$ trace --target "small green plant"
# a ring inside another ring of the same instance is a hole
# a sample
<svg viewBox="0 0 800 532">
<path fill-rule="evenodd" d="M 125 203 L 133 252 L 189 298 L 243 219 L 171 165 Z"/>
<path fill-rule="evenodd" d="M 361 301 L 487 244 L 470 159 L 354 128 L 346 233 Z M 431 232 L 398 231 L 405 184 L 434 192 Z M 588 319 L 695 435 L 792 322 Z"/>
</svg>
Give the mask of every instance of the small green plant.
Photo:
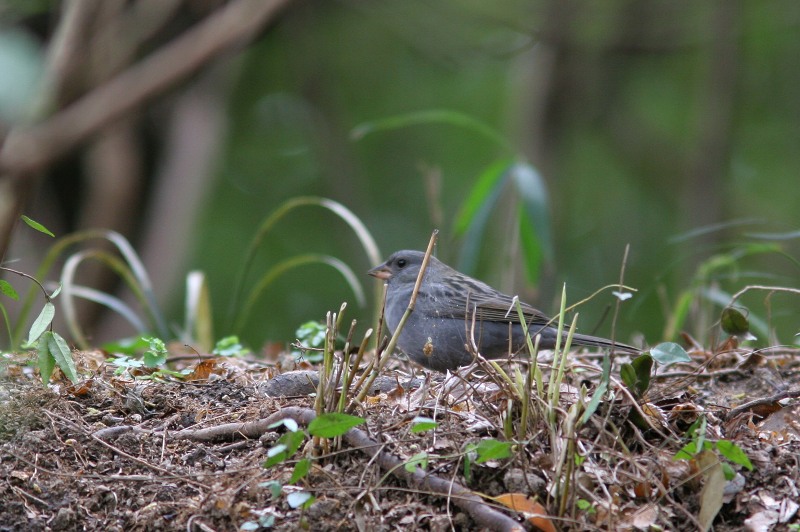
<svg viewBox="0 0 800 532">
<path fill-rule="evenodd" d="M 27 340 L 20 345 L 21 349 L 36 349 L 38 354 L 38 366 L 43 383 L 48 383 L 56 366 L 58 366 L 67 378 L 75 384 L 79 379 L 70 349 L 65 340 L 57 333 L 53 331 L 52 324 L 56 310 L 53 300 L 60 294 L 62 289 L 61 284 L 50 294 L 36 278 L 25 273 L 6 267 L 0 267 L 4 271 L 29 279 L 39 288 L 46 301 L 39 314 L 28 331 Z M 11 284 L 4 280 L 0 280 L 0 292 L 14 300 L 19 300 L 18 294 Z M 53 238 L 54 234 L 42 225 L 23 215 L 22 220 L 29 226 L 38 231 Z M 0 306 L 13 348 L 15 344 L 8 315 L 8 313 L 1 302 Z M 22 327 L 25 321 L 26 312 L 19 317 L 17 327 Z"/>
<path fill-rule="evenodd" d="M 39 346 L 43 370 L 47 370 L 47 361 L 52 359 L 68 373 L 66 358 L 59 343 L 47 336 L 42 344 L 34 344 L 51 322 L 54 309 L 51 301 L 60 291 L 64 317 L 72 340 L 81 350 L 91 347 L 77 313 L 75 299 L 84 299 L 104 306 L 122 316 L 137 331 L 132 338 L 106 346 L 108 350 L 125 356 L 115 358 L 113 362 L 122 371 L 140 366 L 135 360 L 135 356 L 144 356 L 144 366 L 151 368 L 161 366 L 166 359 L 165 345 L 156 345 L 155 340 L 174 338 L 156 298 L 149 276 L 141 260 L 128 241 L 115 231 L 89 230 L 68 235 L 57 240 L 45 256 L 35 277 L 45 278 L 57 260 L 73 246 L 99 240 L 111 243 L 118 253 L 114 254 L 98 247 L 85 249 L 67 255 L 60 277 L 61 287 L 50 295 L 40 286 L 48 301 L 28 336 L 27 347 Z M 242 306 L 238 305 L 252 260 L 270 229 L 289 212 L 301 206 L 314 206 L 328 209 L 349 225 L 358 237 L 372 262 L 378 262 L 380 254 L 371 236 L 358 218 L 341 204 L 324 198 L 300 197 L 285 202 L 262 223 L 245 258 L 239 281 L 234 288 L 232 302 L 235 311 L 234 329 L 238 329 L 250 316 L 253 305 L 276 278 L 290 269 L 306 264 L 319 263 L 330 265 L 342 273 L 361 305 L 366 304 L 359 279 L 348 266 L 334 257 L 310 254 L 293 257 L 276 265 L 260 278 Z M 222 356 L 240 356 L 248 351 L 234 335 L 213 346 L 212 310 L 205 276 L 200 272 L 189 272 L 186 282 L 185 320 L 183 330 L 178 332 L 180 340 L 206 352 L 211 351 Z M 119 298 L 90 287 L 76 284 L 77 273 L 87 261 L 99 262 L 117 274 L 134 295 L 142 311 L 138 312 Z M 34 291 L 23 301 L 18 322 L 12 328 L 4 305 L 0 304 L 12 346 L 20 345 L 25 321 L 33 303 Z M 0 295 L 19 300 L 18 293 L 9 282 L 0 279 Z M 46 228 L 28 218 L 22 218 L 28 225 L 39 231 L 52 236 Z M 3 267 L 7 271 L 35 280 L 32 276 Z"/>
<path fill-rule="evenodd" d="M 311 436 L 317 438 L 336 438 L 345 434 L 348 430 L 365 422 L 363 418 L 335 412 L 318 416 L 307 426 L 307 432 L 300 430 L 297 422 L 290 418 L 283 419 L 273 424 L 268 428 L 274 429 L 282 427 L 287 430 L 268 451 L 264 467 L 269 468 L 289 461 L 295 454 L 307 437 Z M 292 491 L 287 497 L 287 503 L 293 508 L 308 508 L 315 500 L 310 493 L 303 491 Z M 310 470 L 312 461 L 306 457 L 296 462 L 289 483 L 295 484 L 304 478 Z M 274 498 L 280 494 L 285 487 L 273 480 L 269 485 L 264 486 L 270 488 Z"/>
<path fill-rule="evenodd" d="M 750 264 L 762 264 L 764 260 L 775 259 L 794 267 L 795 271 L 800 270 L 800 262 L 787 252 L 784 241 L 797 238 L 797 231 L 786 233 L 759 233 L 747 232 L 740 235 L 744 241 L 727 246 L 698 265 L 689 287 L 680 292 L 674 302 L 665 324 L 663 338 L 672 340 L 689 324 L 693 324 L 692 331 L 698 335 L 705 334 L 707 330 L 717 332 L 712 326 L 719 315 L 715 309 L 721 309 L 723 315 L 720 323 L 727 334 L 736 334 L 741 339 L 770 338 L 769 317 L 780 313 L 767 310 L 766 318 L 750 311 L 739 302 L 739 310 L 747 316 L 747 331 L 740 334 L 725 330 L 726 321 L 736 329 L 738 325 L 727 320 L 725 314 L 743 294 L 751 290 L 756 290 L 772 293 L 782 292 L 800 295 L 800 289 L 781 286 L 766 286 L 759 284 L 745 287 L 734 294 L 743 279 L 768 279 L 772 285 L 776 275 L 751 268 Z M 736 224 L 732 223 L 699 228 L 673 239 L 673 243 L 682 243 L 716 231 L 729 230 Z M 769 306 L 768 297 L 764 303 Z M 794 277 L 788 277 L 789 282 Z"/>
<path fill-rule="evenodd" d="M 474 442 L 467 444 L 464 448 L 463 473 L 466 481 L 469 485 L 472 479 L 472 468 L 473 464 L 481 464 L 493 460 L 498 460 L 508 458 L 512 456 L 513 442 L 499 440 L 491 438 L 485 438 L 476 443 Z"/>
<path fill-rule="evenodd" d="M 313 363 L 321 362 L 324 357 L 323 350 L 326 339 L 326 325 L 318 321 L 313 320 L 303 323 L 297 330 L 295 334 L 298 342 L 302 347 L 302 349 L 294 349 L 291 354 L 298 360 L 301 358 Z"/>
<path fill-rule="evenodd" d="M 753 471 L 753 466 L 746 454 L 740 447 L 730 440 L 721 440 L 711 441 L 706 438 L 707 418 L 703 415 L 696 420 L 687 430 L 686 436 L 690 439 L 674 456 L 672 460 L 694 460 L 701 452 L 706 451 L 714 452 L 726 459 L 731 463 L 744 467 L 749 471 Z M 735 476 L 735 472 L 728 462 L 723 461 L 721 464 L 726 480 L 731 480 Z"/>
<path fill-rule="evenodd" d="M 681 346 L 672 342 L 663 342 L 650 349 L 649 353 L 645 353 L 635 358 L 629 363 L 621 364 L 620 375 L 624 384 L 635 399 L 643 399 L 650 385 L 652 368 L 654 363 L 664 366 L 679 362 L 691 362 L 691 358 Z"/>
<path fill-rule="evenodd" d="M 232 335 L 221 339 L 216 343 L 212 353 L 223 357 L 242 357 L 251 353 L 250 349 L 246 348 L 240 341 L 238 336 Z"/>
</svg>

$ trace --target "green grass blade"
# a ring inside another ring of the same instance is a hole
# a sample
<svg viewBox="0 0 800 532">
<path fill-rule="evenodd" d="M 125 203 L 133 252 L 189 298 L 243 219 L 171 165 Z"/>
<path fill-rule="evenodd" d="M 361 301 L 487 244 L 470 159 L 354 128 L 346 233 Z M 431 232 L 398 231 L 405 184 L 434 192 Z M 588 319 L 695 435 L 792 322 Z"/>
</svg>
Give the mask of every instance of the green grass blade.
<svg viewBox="0 0 800 532">
<path fill-rule="evenodd" d="M 381 119 L 362 123 L 353 128 L 350 135 L 352 140 L 359 140 L 370 134 L 404 128 L 417 125 L 440 124 L 455 126 L 471 131 L 485 138 L 509 153 L 513 153 L 514 149 L 504 137 L 494 129 L 482 122 L 468 115 L 455 111 L 444 109 L 431 109 L 391 116 Z"/>
<path fill-rule="evenodd" d="M 104 306 L 119 314 L 140 334 L 148 332 L 148 328 L 144 322 L 130 306 L 126 304 L 120 299 L 104 292 L 89 287 L 78 285 L 72 285 L 71 290 L 72 296 L 78 297 Z"/>
<path fill-rule="evenodd" d="M 240 312 L 233 329 L 236 333 L 240 332 L 249 317 L 254 305 L 270 285 L 279 277 L 290 270 L 308 264 L 325 264 L 334 268 L 343 276 L 354 293 L 359 305 L 365 306 L 365 298 L 362 286 L 350 267 L 340 260 L 330 256 L 314 254 L 304 254 L 287 259 L 274 266 L 264 274 L 256 286 L 250 293 Z"/>
<path fill-rule="evenodd" d="M 125 238 L 118 233 L 106 230 L 86 230 L 73 233 L 60 238 L 51 246 L 40 264 L 35 277 L 39 279 L 45 279 L 59 257 L 66 251 L 69 246 L 95 239 L 107 240 L 116 246 L 129 265 L 141 289 L 135 290 L 142 294 L 147 308 L 156 321 L 159 333 L 167 337 L 169 333 L 166 323 L 156 303 L 155 297 L 149 277 L 143 265 L 133 249 Z M 31 287 L 21 308 L 18 320 L 13 332 L 12 345 L 17 345 L 22 336 L 26 321 L 36 295 L 36 287 Z"/>
<path fill-rule="evenodd" d="M 63 287 L 62 294 L 62 305 L 66 322 L 73 338 L 77 345 L 84 349 L 89 349 L 89 344 L 78 321 L 73 298 L 75 285 L 74 279 L 77 269 L 83 261 L 90 259 L 96 260 L 104 264 L 121 277 L 144 307 L 147 308 L 147 299 L 143 292 L 137 278 L 124 262 L 116 256 L 96 248 L 72 254 L 66 261 L 62 270 L 61 282 Z"/>
<path fill-rule="evenodd" d="M 204 273 L 199 271 L 192 271 L 187 275 L 186 284 L 186 293 L 184 333 L 183 341 L 187 343 L 197 342 L 202 350 L 209 351 L 214 345 L 212 308 L 208 284 Z"/>
<path fill-rule="evenodd" d="M 237 322 L 241 313 L 237 310 L 243 293 L 244 285 L 256 254 L 260 248 L 264 239 L 274 225 L 290 212 L 298 207 L 307 206 L 315 206 L 328 209 L 342 219 L 354 232 L 362 245 L 371 264 L 378 264 L 382 261 L 380 252 L 374 239 L 365 226 L 358 217 L 343 205 L 335 201 L 325 198 L 309 196 L 303 196 L 289 199 L 280 205 L 268 216 L 261 223 L 245 255 L 242 268 L 235 282 L 229 315 Z"/>
</svg>

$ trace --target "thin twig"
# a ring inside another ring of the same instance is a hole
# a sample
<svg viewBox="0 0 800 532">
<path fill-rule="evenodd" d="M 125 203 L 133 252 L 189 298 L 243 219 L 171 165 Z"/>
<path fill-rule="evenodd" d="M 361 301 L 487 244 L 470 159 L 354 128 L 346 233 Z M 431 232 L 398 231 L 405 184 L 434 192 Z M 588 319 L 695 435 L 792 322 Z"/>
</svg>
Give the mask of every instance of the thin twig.
<svg viewBox="0 0 800 532">
<path fill-rule="evenodd" d="M 28 174 L 42 169 L 111 122 L 128 113 L 187 77 L 209 62 L 216 55 L 249 39 L 290 0 L 238 0 L 228 4 L 153 54 L 92 91 L 45 121 L 29 128 L 12 130 L 0 151 L 0 174 Z"/>
</svg>

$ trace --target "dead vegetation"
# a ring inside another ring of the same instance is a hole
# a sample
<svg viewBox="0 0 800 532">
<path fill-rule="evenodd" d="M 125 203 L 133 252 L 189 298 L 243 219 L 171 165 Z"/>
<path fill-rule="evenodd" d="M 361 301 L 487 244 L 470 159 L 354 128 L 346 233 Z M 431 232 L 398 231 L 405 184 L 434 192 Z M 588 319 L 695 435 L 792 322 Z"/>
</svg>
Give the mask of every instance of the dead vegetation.
<svg viewBox="0 0 800 532">
<path fill-rule="evenodd" d="M 284 429 L 271 423 L 291 416 L 303 428 L 314 416 L 314 397 L 268 397 L 262 390 L 275 370 L 255 361 L 227 360 L 217 362 L 207 376 L 195 381 L 148 380 L 119 377 L 94 354 L 81 353 L 78 366 L 94 376 L 74 387 L 62 382 L 46 389 L 22 360 L 5 360 L 0 397 L 0 530 L 236 530 L 268 525 L 277 530 L 511 529 L 577 530 L 702 529 L 714 500 L 720 505 L 712 515 L 714 530 L 792 530 L 798 525 L 798 390 L 800 386 L 800 360 L 796 351 L 751 352 L 739 349 L 720 354 L 693 352 L 693 363 L 667 369 L 637 406 L 650 420 L 645 431 L 629 422 L 632 404 L 619 387 L 570 438 L 570 408 L 584 399 L 598 377 L 600 358 L 588 353 L 573 353 L 561 392 L 557 434 L 547 430 L 548 422 L 529 412 L 529 429 L 519 438 L 521 412 L 502 381 L 475 373 L 442 380 L 424 379 L 404 388 L 407 377 L 397 377 L 395 390 L 369 397 L 354 413 L 367 421 L 337 441 L 306 438 L 295 456 L 269 468 L 263 466 Z M 674 456 L 687 443 L 686 430 L 702 413 L 706 420 L 705 441 L 730 440 L 750 458 L 753 471 L 731 462 L 715 448 L 679 461 Z M 489 439 L 514 441 L 510 456 L 478 462 L 467 445 Z M 435 429 L 412 433 L 412 420 L 421 415 L 437 421 Z M 289 482 L 299 459 L 312 458 L 309 473 L 295 482 Z M 308 492 L 316 498 L 308 507 L 293 507 L 291 493 Z M 731 481 L 720 480 L 714 473 L 722 462 L 737 473 Z M 426 468 L 404 467 L 407 460 L 426 452 Z"/>
</svg>

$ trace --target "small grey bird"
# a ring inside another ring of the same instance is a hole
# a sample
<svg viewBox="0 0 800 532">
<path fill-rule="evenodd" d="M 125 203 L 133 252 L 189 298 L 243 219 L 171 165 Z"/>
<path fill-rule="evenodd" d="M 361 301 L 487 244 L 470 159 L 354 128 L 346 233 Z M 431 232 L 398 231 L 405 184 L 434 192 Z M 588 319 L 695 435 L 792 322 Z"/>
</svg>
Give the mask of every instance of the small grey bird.
<svg viewBox="0 0 800 532">
<path fill-rule="evenodd" d="M 473 363 L 473 356 L 466 346 L 474 344 L 485 358 L 498 358 L 525 350 L 525 337 L 512 296 L 504 294 L 484 283 L 459 272 L 431 256 L 417 298 L 415 308 L 409 317 L 400 335 L 397 346 L 413 361 L 427 368 L 442 372 Z M 388 285 L 384 312 L 386 325 L 394 332 L 409 303 L 424 256 L 422 252 L 410 250 L 394 252 L 383 264 L 369 270 L 368 274 L 385 281 Z M 541 334 L 540 348 L 554 348 L 557 334 L 556 323 L 538 310 L 524 303 L 520 304 L 532 338 Z M 594 346 L 629 352 L 639 352 L 636 348 L 607 339 L 575 333 L 571 345 Z"/>
</svg>

